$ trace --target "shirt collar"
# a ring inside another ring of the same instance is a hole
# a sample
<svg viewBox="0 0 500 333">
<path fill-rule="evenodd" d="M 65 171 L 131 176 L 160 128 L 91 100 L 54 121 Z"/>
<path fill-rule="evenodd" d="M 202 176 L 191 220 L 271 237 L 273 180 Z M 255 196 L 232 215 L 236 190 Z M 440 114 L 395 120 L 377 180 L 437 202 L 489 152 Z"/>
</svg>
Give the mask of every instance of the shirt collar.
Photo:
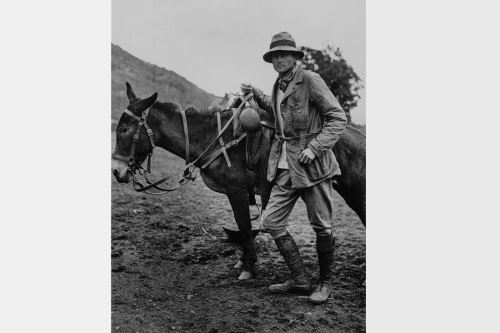
<svg viewBox="0 0 500 333">
<path fill-rule="evenodd" d="M 292 68 L 292 69 L 285 73 L 281 76 L 278 77 L 278 86 L 280 90 L 285 91 L 288 85 L 295 75 L 295 74 L 300 66 L 300 62 L 296 62 Z"/>
<path fill-rule="evenodd" d="M 292 68 L 288 72 L 284 73 L 278 77 L 278 80 L 283 82 L 288 83 L 291 81 L 295 74 L 299 66 L 299 64 L 297 61 Z"/>
</svg>

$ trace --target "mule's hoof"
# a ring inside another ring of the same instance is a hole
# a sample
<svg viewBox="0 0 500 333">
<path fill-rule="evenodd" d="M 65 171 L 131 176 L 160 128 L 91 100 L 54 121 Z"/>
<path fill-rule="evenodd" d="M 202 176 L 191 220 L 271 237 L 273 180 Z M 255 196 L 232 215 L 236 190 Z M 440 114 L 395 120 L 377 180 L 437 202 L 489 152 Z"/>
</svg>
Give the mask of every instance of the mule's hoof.
<svg viewBox="0 0 500 333">
<path fill-rule="evenodd" d="M 234 268 L 236 269 L 240 269 L 242 268 L 244 264 L 243 261 L 239 260 L 235 265 Z"/>
<path fill-rule="evenodd" d="M 242 271 L 242 272 L 238 278 L 238 280 L 247 280 L 253 278 L 253 274 L 251 272 L 247 271 Z"/>
</svg>

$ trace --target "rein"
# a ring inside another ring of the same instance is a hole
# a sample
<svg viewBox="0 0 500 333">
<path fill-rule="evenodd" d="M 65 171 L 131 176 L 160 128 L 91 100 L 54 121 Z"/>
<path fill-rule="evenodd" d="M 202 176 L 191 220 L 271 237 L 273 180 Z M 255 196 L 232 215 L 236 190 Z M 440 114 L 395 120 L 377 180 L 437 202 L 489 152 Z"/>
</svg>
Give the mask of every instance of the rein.
<svg viewBox="0 0 500 333">
<path fill-rule="evenodd" d="M 156 147 L 153 137 L 153 133 L 147 122 L 147 117 L 149 113 L 149 107 L 139 117 L 127 109 L 123 112 L 138 121 L 138 126 L 134 135 L 131 150 L 128 157 L 113 153 L 112 157 L 129 163 L 127 171 L 131 173 L 134 190 L 138 192 L 144 192 L 148 194 L 161 195 L 175 190 L 191 181 L 196 179 L 195 171 L 198 166 L 196 165 L 207 153 L 212 146 L 218 141 L 222 146 L 209 156 L 207 161 L 198 168 L 203 169 L 209 165 L 223 152 L 229 167 L 230 163 L 225 150 L 237 144 L 247 136 L 246 132 L 236 139 L 226 144 L 223 143 L 222 136 L 239 112 L 235 112 L 221 130 L 220 125 L 220 121 L 218 127 L 219 133 L 193 162 L 189 162 L 190 156 L 190 149 L 188 127 L 185 111 L 181 109 L 181 113 L 186 146 L 185 153 L 186 155 L 185 160 L 186 162 L 182 176 L 174 186 L 169 188 L 164 188 L 157 186 L 172 178 L 169 176 L 164 177 L 154 182 L 150 181 L 148 177 L 151 173 L 151 160 L 154 148 Z M 147 168 L 146 170 L 136 163 L 134 156 L 136 147 L 143 126 L 146 130 L 152 150 L 148 155 Z M 237 109 L 239 111 L 245 106 L 246 102 L 252 98 L 254 94 L 249 94 L 240 98 L 241 102 Z M 142 184 L 137 178 L 136 173 L 143 177 L 147 185 Z M 153 188 L 159 192 L 146 192 Z"/>
</svg>

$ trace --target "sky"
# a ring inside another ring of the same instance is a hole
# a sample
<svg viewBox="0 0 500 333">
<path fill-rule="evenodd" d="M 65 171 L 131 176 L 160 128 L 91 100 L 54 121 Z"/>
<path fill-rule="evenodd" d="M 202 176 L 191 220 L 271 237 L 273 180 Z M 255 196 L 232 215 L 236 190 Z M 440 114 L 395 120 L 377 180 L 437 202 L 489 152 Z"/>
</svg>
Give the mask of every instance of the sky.
<svg viewBox="0 0 500 333">
<path fill-rule="evenodd" d="M 239 0 L 182 0 L 112 0 L 112 42 L 138 58 L 175 72 L 204 90 L 222 97 L 225 92 L 238 92 L 241 82 L 250 82 L 269 94 L 277 75 L 270 64 L 263 61 L 262 56 L 269 48 L 271 38 L 276 32 L 289 31 L 296 41 L 298 47 L 305 46 L 322 50 L 328 43 L 340 48 L 344 57 L 363 81 L 365 87 L 365 59 L 366 49 L 365 0 L 266 0 L 243 1 Z M 365 124 L 365 89 L 363 89 L 357 108 L 351 110 L 352 120 L 360 124 Z"/>
</svg>

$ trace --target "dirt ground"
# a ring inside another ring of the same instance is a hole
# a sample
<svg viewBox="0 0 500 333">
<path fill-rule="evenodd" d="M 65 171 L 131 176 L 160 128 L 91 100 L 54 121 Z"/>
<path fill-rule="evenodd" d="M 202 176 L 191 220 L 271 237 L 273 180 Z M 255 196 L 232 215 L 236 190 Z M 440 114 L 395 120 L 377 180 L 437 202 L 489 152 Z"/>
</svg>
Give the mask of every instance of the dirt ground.
<svg viewBox="0 0 500 333">
<path fill-rule="evenodd" d="M 112 177 L 112 332 L 365 332 L 365 288 L 362 284 L 365 278 L 365 230 L 356 214 L 348 208 L 340 197 L 335 198 L 337 210 L 334 225 L 336 244 L 335 271 L 333 299 L 322 305 L 314 305 L 296 295 L 272 295 L 267 290 L 268 285 L 285 280 L 289 274 L 285 264 L 269 234 L 260 234 L 255 238 L 258 257 L 256 278 L 248 281 L 238 281 L 239 270 L 233 268 L 238 258 L 238 246 L 227 242 L 222 227 L 237 229 L 227 198 L 206 188 L 199 176 L 196 181 L 163 196 L 154 196 L 136 193 L 130 184 L 118 184 Z M 318 275 L 313 231 L 308 224 L 303 202 L 299 200 L 290 219 L 289 230 L 298 243 L 309 273 L 316 284 Z M 155 179 L 164 174 L 179 175 L 184 161 L 159 149 L 154 154 L 153 169 L 157 171 Z"/>
</svg>

